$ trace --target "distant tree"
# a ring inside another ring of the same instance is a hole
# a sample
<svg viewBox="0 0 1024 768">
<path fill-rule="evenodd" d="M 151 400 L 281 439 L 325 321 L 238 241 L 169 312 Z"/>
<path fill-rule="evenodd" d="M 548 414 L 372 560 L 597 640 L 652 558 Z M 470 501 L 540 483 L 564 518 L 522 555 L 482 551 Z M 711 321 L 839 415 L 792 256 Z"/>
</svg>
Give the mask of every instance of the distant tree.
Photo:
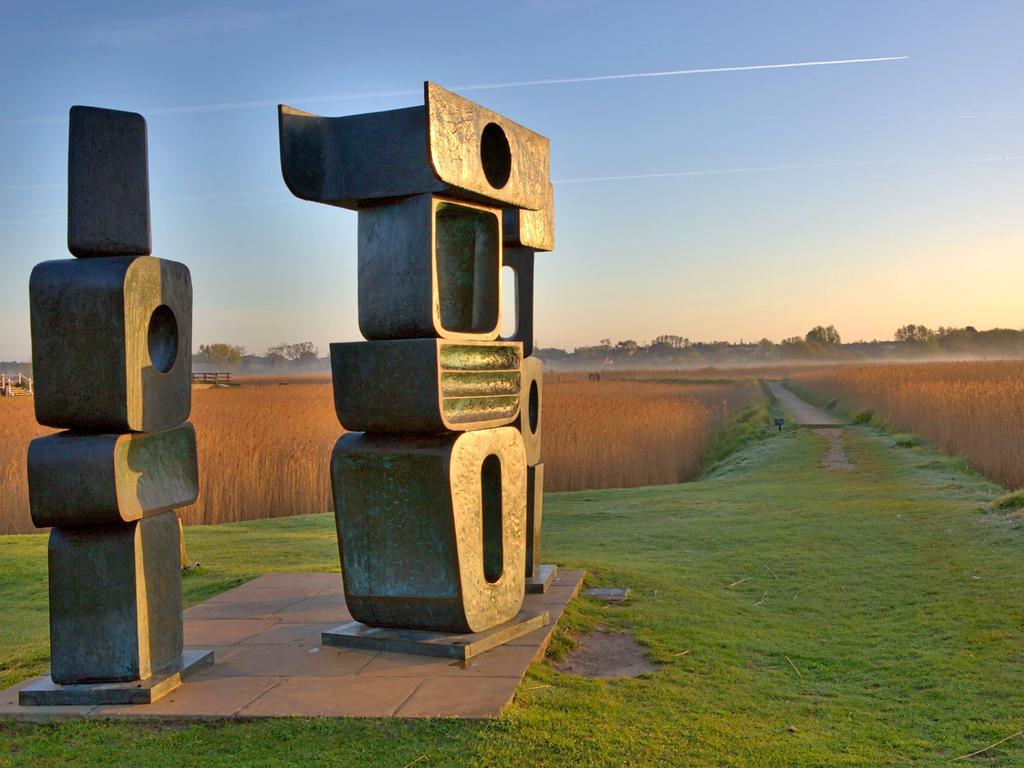
<svg viewBox="0 0 1024 768">
<path fill-rule="evenodd" d="M 193 362 L 218 366 L 231 369 L 236 368 L 239 364 L 244 351 L 244 347 L 225 343 L 216 343 L 200 345 L 198 352 L 193 357 Z"/>
<path fill-rule="evenodd" d="M 804 344 L 805 340 L 798 336 L 794 336 L 785 338 L 781 341 L 781 345 L 790 346 L 799 346 Z"/>
<path fill-rule="evenodd" d="M 616 350 L 632 355 L 636 352 L 638 346 L 637 341 L 630 339 L 617 342 L 615 346 Z"/>
<path fill-rule="evenodd" d="M 687 340 L 677 335 L 664 334 L 657 337 L 653 340 L 652 345 L 663 345 L 673 349 L 678 349 L 683 348 L 686 344 Z"/>
<path fill-rule="evenodd" d="M 932 330 L 923 325 L 916 325 L 910 324 L 897 329 L 894 337 L 897 342 L 912 343 L 922 344 L 931 342 L 936 339 L 936 333 Z M 940 329 L 941 332 L 948 329 Z"/>
<path fill-rule="evenodd" d="M 318 348 L 311 342 L 301 342 L 299 343 L 284 343 L 268 348 L 266 356 L 270 362 L 277 364 L 286 362 L 296 364 L 304 364 L 314 362 L 318 359 Z"/>
<path fill-rule="evenodd" d="M 599 343 L 601 347 L 602 346 L 607 348 L 611 346 L 611 342 L 610 338 L 604 338 L 606 339 L 601 339 Z"/>
<path fill-rule="evenodd" d="M 775 353 L 775 344 L 767 338 L 763 338 L 756 344 L 758 356 L 767 358 L 770 357 Z"/>
<path fill-rule="evenodd" d="M 833 324 L 827 327 L 818 325 L 811 329 L 805 336 L 805 340 L 810 343 L 814 343 L 830 345 L 839 345 L 842 341 L 839 333 Z"/>
</svg>

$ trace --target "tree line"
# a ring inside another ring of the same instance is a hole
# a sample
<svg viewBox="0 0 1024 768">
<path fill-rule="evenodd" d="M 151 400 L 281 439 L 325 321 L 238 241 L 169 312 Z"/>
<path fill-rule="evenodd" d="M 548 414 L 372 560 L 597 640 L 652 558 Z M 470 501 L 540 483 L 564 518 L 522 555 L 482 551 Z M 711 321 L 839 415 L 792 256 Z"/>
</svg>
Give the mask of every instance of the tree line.
<svg viewBox="0 0 1024 768">
<path fill-rule="evenodd" d="M 817 325 L 802 336 L 792 336 L 777 342 L 764 338 L 757 341 L 693 341 L 683 336 L 663 334 L 646 343 L 630 339 L 613 342 L 607 338 L 592 346 L 578 347 L 571 351 L 555 348 L 538 348 L 534 354 L 555 365 L 593 367 L 597 364 L 618 366 L 711 365 L 753 362 L 908 359 L 934 357 L 1024 357 L 1024 330 L 1002 329 L 978 330 L 972 326 L 931 328 L 911 324 L 896 329 L 893 339 L 845 342 L 834 325 Z"/>
</svg>

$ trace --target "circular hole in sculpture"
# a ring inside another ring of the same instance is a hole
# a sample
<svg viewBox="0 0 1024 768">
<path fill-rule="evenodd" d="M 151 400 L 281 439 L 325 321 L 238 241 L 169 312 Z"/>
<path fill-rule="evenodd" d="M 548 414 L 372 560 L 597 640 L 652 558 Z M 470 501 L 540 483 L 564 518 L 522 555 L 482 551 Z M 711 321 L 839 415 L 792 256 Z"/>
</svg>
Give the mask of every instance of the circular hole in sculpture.
<svg viewBox="0 0 1024 768">
<path fill-rule="evenodd" d="M 154 368 L 161 373 L 166 373 L 172 368 L 177 357 L 179 340 L 177 323 L 173 312 L 167 305 L 160 305 L 153 312 L 150 318 L 148 329 L 148 347 L 150 359 Z"/>
<path fill-rule="evenodd" d="M 500 126 L 495 123 L 488 123 L 482 132 L 480 148 L 482 165 L 486 179 L 493 188 L 500 189 L 504 187 L 510 178 L 512 162 L 511 149 L 505 133 Z"/>
<path fill-rule="evenodd" d="M 529 425 L 531 433 L 536 433 L 539 425 L 540 411 L 540 400 L 538 382 L 534 379 L 530 385 L 528 404 L 528 411 Z"/>
</svg>

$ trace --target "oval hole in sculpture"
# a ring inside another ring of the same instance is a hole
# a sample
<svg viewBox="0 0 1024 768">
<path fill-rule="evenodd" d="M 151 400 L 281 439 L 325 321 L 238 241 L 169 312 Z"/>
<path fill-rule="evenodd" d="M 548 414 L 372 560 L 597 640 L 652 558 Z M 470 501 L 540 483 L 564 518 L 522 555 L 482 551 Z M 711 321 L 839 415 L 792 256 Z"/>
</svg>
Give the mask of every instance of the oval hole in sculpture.
<svg viewBox="0 0 1024 768">
<path fill-rule="evenodd" d="M 484 578 L 489 583 L 496 583 L 503 574 L 502 487 L 501 462 L 498 456 L 493 454 L 486 457 L 481 467 L 482 538 Z"/>
<path fill-rule="evenodd" d="M 173 311 L 166 305 L 160 305 L 153 312 L 149 320 L 148 333 L 148 348 L 150 359 L 154 368 L 161 373 L 167 373 L 173 366 L 177 357 L 179 340 L 177 323 Z"/>
<path fill-rule="evenodd" d="M 506 185 L 510 177 L 512 161 L 511 150 L 507 137 L 501 127 L 495 123 L 488 123 L 482 131 L 480 147 L 481 162 L 487 182 L 495 189 L 501 189 Z"/>
<path fill-rule="evenodd" d="M 538 428 L 540 415 L 540 401 L 538 381 L 531 380 L 528 402 L 528 412 L 529 426 L 531 433 L 536 433 Z"/>
</svg>

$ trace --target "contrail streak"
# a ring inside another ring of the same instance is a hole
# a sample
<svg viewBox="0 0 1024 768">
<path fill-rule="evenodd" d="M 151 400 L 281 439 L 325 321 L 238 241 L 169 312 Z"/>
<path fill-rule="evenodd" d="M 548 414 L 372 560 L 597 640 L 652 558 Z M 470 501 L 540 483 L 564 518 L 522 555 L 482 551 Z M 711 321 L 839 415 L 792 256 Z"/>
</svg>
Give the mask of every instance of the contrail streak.
<svg viewBox="0 0 1024 768">
<path fill-rule="evenodd" d="M 703 74 L 788 69 L 887 62 L 907 60 L 909 56 L 880 57 L 827 60 L 722 67 L 699 68 L 564 78 L 463 85 L 453 86 L 451 90 L 461 92 L 555 85 L 578 84 L 608 81 L 681 76 Z M 279 99 L 230 102 L 170 107 L 160 107 L 143 110 L 147 116 L 185 114 L 239 110 L 275 106 L 281 102 L 304 104 L 345 100 L 417 95 L 421 93 L 421 88 L 370 92 L 356 92 L 306 97 L 295 97 Z M 55 124 L 68 122 L 66 116 L 51 117 L 19 118 L 0 120 L 0 124 Z"/>
<path fill-rule="evenodd" d="M 909 56 L 882 57 L 813 61 L 788 63 L 673 70 L 568 78 L 457 86 L 451 89 L 457 91 L 471 91 L 549 85 L 572 84 L 632 79 L 666 77 L 701 74 L 799 68 L 808 67 L 857 64 L 908 60 Z"/>
</svg>

